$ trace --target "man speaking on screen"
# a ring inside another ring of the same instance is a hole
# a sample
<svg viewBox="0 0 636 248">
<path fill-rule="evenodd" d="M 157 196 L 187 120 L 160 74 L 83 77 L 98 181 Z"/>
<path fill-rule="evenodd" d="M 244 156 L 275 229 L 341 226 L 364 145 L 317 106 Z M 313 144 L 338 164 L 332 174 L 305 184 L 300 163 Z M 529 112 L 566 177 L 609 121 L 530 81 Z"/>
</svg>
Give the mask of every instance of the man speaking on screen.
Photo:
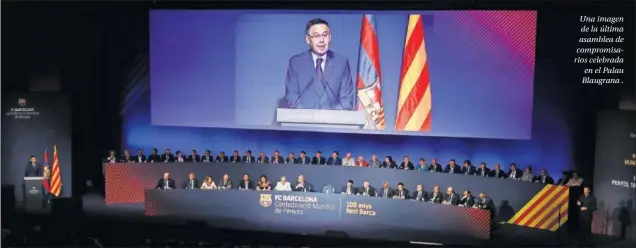
<svg viewBox="0 0 636 248">
<path fill-rule="evenodd" d="M 285 97 L 289 108 L 300 109 L 354 110 L 355 90 L 352 79 L 348 59 L 334 52 L 329 50 L 332 38 L 328 22 L 322 19 L 317 18 L 309 21 L 306 26 L 305 40 L 310 48 L 309 50 L 290 57 L 285 83 L 286 89 Z"/>
</svg>

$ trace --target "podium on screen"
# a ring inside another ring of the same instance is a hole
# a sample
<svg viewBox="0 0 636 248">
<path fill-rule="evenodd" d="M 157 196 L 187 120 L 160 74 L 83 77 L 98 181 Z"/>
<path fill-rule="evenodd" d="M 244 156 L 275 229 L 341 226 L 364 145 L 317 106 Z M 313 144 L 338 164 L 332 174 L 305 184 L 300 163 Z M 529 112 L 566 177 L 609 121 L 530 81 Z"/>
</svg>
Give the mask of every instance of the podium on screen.
<svg viewBox="0 0 636 248">
<path fill-rule="evenodd" d="M 278 108 L 276 114 L 277 118 L 276 118 L 278 125 L 285 127 L 303 127 L 326 128 L 363 129 L 366 123 L 366 113 L 363 111 L 329 110 L 315 109 L 298 109 Z"/>
</svg>

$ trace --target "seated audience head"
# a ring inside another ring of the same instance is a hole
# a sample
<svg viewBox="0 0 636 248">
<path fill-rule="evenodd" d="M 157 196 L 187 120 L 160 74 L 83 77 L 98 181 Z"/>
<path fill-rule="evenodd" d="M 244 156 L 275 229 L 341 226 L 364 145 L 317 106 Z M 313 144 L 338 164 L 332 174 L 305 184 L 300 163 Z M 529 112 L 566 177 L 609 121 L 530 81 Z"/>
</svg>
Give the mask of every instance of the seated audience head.
<svg viewBox="0 0 636 248">
<path fill-rule="evenodd" d="M 336 151 L 335 150 L 332 154 L 332 158 L 337 158 L 339 155 L 340 154 Z"/>
<path fill-rule="evenodd" d="M 384 189 L 389 188 L 389 184 L 388 181 L 384 181 L 382 186 L 384 187 L 382 188 L 386 188 Z"/>
<path fill-rule="evenodd" d="M 223 181 L 229 181 L 229 175 L 228 174 L 224 174 L 223 177 Z"/>
<path fill-rule="evenodd" d="M 471 192 L 469 190 L 465 190 L 463 193 L 463 195 L 467 197 L 467 196 L 471 196 Z"/>
<path fill-rule="evenodd" d="M 481 162 L 480 164 L 480 168 L 482 169 L 486 169 L 487 168 L 487 164 L 485 162 Z"/>
<path fill-rule="evenodd" d="M 453 193 L 454 193 L 454 191 L 453 187 L 448 187 L 447 190 L 447 194 L 449 194 L 449 195 Z"/>
<path fill-rule="evenodd" d="M 304 176 L 303 175 L 299 175 L 297 181 L 300 182 L 304 182 Z"/>
<path fill-rule="evenodd" d="M 321 151 L 317 151 L 316 153 L 316 157 L 321 157 L 322 154 Z"/>
<path fill-rule="evenodd" d="M 363 183 L 363 187 L 367 188 L 368 186 L 369 188 L 370 184 L 369 180 L 365 180 Z"/>
<path fill-rule="evenodd" d="M 287 180 L 285 176 L 282 176 L 280 180 L 281 183 L 283 183 L 287 182 Z"/>
<path fill-rule="evenodd" d="M 426 159 L 424 158 L 420 158 L 419 160 L 419 164 L 422 166 L 426 165 Z"/>
<path fill-rule="evenodd" d="M 419 184 L 417 186 L 417 191 L 423 191 L 424 188 L 423 185 Z"/>
<path fill-rule="evenodd" d="M 403 190 L 404 188 L 404 184 L 401 182 L 400 181 L 397 185 L 397 189 L 399 190 Z"/>
<path fill-rule="evenodd" d="M 578 173 L 576 172 L 572 172 L 572 179 L 580 179 L 580 177 Z"/>
<path fill-rule="evenodd" d="M 243 173 L 243 179 L 244 181 L 248 181 L 249 179 L 249 174 L 245 173 L 244 175 Z"/>
<path fill-rule="evenodd" d="M 352 156 L 352 154 L 350 153 L 346 153 L 346 158 L 351 158 Z"/>
<path fill-rule="evenodd" d="M 128 150 L 124 150 L 124 156 L 126 157 L 130 156 L 130 152 Z"/>
<path fill-rule="evenodd" d="M 259 156 L 261 157 L 265 157 L 265 153 L 264 152 L 260 152 Z"/>
<path fill-rule="evenodd" d="M 409 161 L 409 157 L 408 156 L 404 156 L 403 161 L 406 163 L 410 162 Z"/>
<path fill-rule="evenodd" d="M 348 180 L 347 183 L 347 187 L 349 187 L 353 186 L 354 181 L 352 180 Z"/>
<path fill-rule="evenodd" d="M 388 163 L 394 162 L 393 161 L 391 156 L 386 156 L 385 158 L 385 162 Z"/>
<path fill-rule="evenodd" d="M 472 165 L 471 161 L 469 160 L 465 160 L 464 162 L 464 166 L 466 166 L 467 167 Z"/>
<path fill-rule="evenodd" d="M 437 164 L 438 162 L 436 158 L 433 158 L 431 161 L 432 164 Z"/>
<path fill-rule="evenodd" d="M 517 168 L 516 163 L 511 163 L 509 167 L 510 167 L 510 170 L 515 171 Z"/>
<path fill-rule="evenodd" d="M 278 152 L 280 151 L 276 150 L 274 152 L 274 156 L 277 157 L 278 157 L 280 153 Z"/>
<path fill-rule="evenodd" d="M 261 175 L 259 180 L 261 181 L 259 182 L 266 183 L 268 182 L 268 179 L 266 175 Z"/>
<path fill-rule="evenodd" d="M 196 155 L 197 153 L 197 152 L 194 148 L 191 152 L 192 155 Z"/>
<path fill-rule="evenodd" d="M 177 156 L 182 156 L 182 152 L 178 150 L 177 153 L 176 151 Z"/>
<path fill-rule="evenodd" d="M 206 150 L 205 153 L 206 156 L 210 156 L 211 152 L 210 150 Z"/>
<path fill-rule="evenodd" d="M 251 156 L 252 155 L 252 151 L 251 150 L 247 150 L 246 152 L 246 156 Z"/>
<path fill-rule="evenodd" d="M 532 167 L 533 166 L 528 166 L 527 168 L 526 166 L 525 172 L 529 174 L 533 172 Z"/>
<path fill-rule="evenodd" d="M 440 186 L 436 185 L 433 187 L 433 191 L 436 193 L 439 192 L 440 188 Z"/>
<path fill-rule="evenodd" d="M 364 161 L 364 159 L 362 155 L 361 155 L 359 156 L 358 156 L 357 160 L 360 161 Z"/>
<path fill-rule="evenodd" d="M 486 192 L 481 192 L 479 195 L 480 198 L 483 199 L 487 197 L 487 196 Z"/>
<path fill-rule="evenodd" d="M 375 160 L 373 161 L 377 160 L 377 155 L 376 154 L 372 154 L 372 160 Z"/>
<path fill-rule="evenodd" d="M 548 174 L 546 169 L 541 169 L 540 171 L 540 175 L 543 176 L 547 176 L 547 174 Z"/>
<path fill-rule="evenodd" d="M 222 151 L 220 152 L 219 153 L 220 158 L 221 157 L 225 157 L 225 153 Z"/>
<path fill-rule="evenodd" d="M 170 173 L 169 172 L 165 172 L 163 176 L 164 181 L 165 180 L 170 179 Z"/>
<path fill-rule="evenodd" d="M 213 182 L 213 178 L 210 176 L 206 176 L 204 182 L 207 184 L 211 184 Z"/>
<path fill-rule="evenodd" d="M 170 154 L 171 153 L 171 149 L 170 148 L 166 148 L 165 150 L 165 154 Z"/>
<path fill-rule="evenodd" d="M 456 159 L 452 159 L 449 161 L 449 165 L 451 166 L 455 166 L 456 161 L 454 160 Z"/>
<path fill-rule="evenodd" d="M 495 165 L 495 170 L 500 170 L 501 168 L 500 164 L 498 163 L 496 164 Z"/>
<path fill-rule="evenodd" d="M 194 180 L 196 177 L 195 173 L 194 172 L 190 172 L 188 175 L 188 177 L 190 180 Z"/>
<path fill-rule="evenodd" d="M 116 155 L 115 150 L 109 150 L 109 155 L 110 157 L 114 157 Z M 37 161 L 37 158 L 35 156 L 31 156 L 30 159 L 31 162 L 33 162 Z"/>
<path fill-rule="evenodd" d="M 151 154 L 155 155 L 158 154 L 158 149 L 157 148 L 153 148 L 151 151 Z"/>
<path fill-rule="evenodd" d="M 296 155 L 292 152 L 289 152 L 289 156 L 290 158 L 294 158 L 295 156 Z"/>
<path fill-rule="evenodd" d="M 306 157 L 306 152 L 305 151 L 301 151 L 300 153 L 300 157 L 302 158 Z"/>
<path fill-rule="evenodd" d="M 239 151 L 235 150 L 234 152 L 233 150 L 233 155 L 234 157 L 238 157 L 239 155 Z"/>
</svg>

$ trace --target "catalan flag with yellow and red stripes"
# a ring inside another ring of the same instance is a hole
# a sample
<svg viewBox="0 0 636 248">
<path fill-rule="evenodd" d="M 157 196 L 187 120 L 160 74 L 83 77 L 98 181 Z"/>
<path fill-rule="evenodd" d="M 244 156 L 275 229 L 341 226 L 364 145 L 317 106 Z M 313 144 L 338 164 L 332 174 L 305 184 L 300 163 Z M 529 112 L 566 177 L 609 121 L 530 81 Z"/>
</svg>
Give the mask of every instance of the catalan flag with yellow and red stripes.
<svg viewBox="0 0 636 248">
<path fill-rule="evenodd" d="M 431 130 L 431 96 L 430 79 L 427 56 L 425 41 L 423 20 L 421 15 L 410 15 L 409 18 L 403 57 L 399 91 L 397 115 L 395 125 L 395 129 L 399 131 L 422 131 L 427 132 Z"/>
<path fill-rule="evenodd" d="M 60 166 L 58 154 L 56 147 L 55 145 L 53 148 L 53 160 L 51 172 L 50 187 L 50 193 L 56 197 L 60 196 L 62 184 L 60 173 Z"/>
</svg>

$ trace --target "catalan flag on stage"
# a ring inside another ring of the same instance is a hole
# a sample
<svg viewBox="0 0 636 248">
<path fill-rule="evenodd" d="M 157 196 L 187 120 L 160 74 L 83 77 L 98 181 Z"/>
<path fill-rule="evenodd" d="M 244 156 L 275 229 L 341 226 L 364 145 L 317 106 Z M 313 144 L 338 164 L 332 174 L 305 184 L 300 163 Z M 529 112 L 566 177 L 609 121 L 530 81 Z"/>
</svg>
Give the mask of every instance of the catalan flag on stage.
<svg viewBox="0 0 636 248">
<path fill-rule="evenodd" d="M 422 131 L 427 132 L 431 130 L 431 97 L 430 80 L 424 33 L 424 27 L 421 15 L 410 15 L 409 18 L 404 51 L 403 58 L 398 101 L 398 106 L 396 120 L 395 129 L 401 131 Z"/>
<path fill-rule="evenodd" d="M 50 189 L 50 193 L 56 197 L 60 196 L 62 184 L 60 173 L 60 167 L 57 149 L 56 150 L 56 146 L 54 146 L 53 149 L 53 162 L 51 170 Z"/>
<path fill-rule="evenodd" d="M 376 30 L 376 23 L 374 15 L 367 14 L 362 17 L 361 35 L 358 65 L 357 83 L 359 104 L 358 109 L 367 113 L 368 124 L 366 128 L 381 130 L 385 130 L 385 121 L 383 111 L 381 85 L 381 81 L 379 53 L 379 48 Z"/>
</svg>

